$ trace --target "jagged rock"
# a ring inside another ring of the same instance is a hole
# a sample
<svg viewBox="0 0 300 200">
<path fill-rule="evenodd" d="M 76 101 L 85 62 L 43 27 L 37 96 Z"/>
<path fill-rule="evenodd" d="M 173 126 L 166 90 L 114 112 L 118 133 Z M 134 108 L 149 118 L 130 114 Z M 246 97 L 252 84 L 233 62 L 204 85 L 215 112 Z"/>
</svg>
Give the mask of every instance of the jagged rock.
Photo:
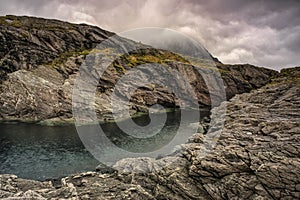
<svg viewBox="0 0 300 200">
<path fill-rule="evenodd" d="M 300 151 L 300 112 L 300 101 L 299 97 L 300 91 L 299 67 L 287 71 L 292 75 L 285 80 L 282 74 L 270 84 L 249 93 L 235 96 L 231 100 L 212 110 L 212 115 L 219 112 L 222 106 L 226 106 L 227 110 L 224 129 L 215 131 L 221 131 L 219 139 L 214 149 L 204 157 L 199 155 L 203 152 L 201 148 L 205 135 L 201 133 L 195 134 L 188 143 L 182 146 L 182 151 L 175 155 L 158 159 L 142 158 L 130 158 L 121 160 L 114 166 L 118 173 L 108 174 L 103 174 L 92 172 L 67 177 L 62 179 L 62 188 L 55 188 L 49 183 L 20 179 L 12 175 L 0 175 L 0 198 L 27 197 L 25 196 L 44 198 L 105 199 L 300 199 L 300 193 Z M 211 125 L 218 125 L 221 118 L 212 118 Z"/>
<path fill-rule="evenodd" d="M 79 68 L 93 48 L 98 44 L 114 34 L 96 27 L 82 24 L 78 25 L 60 21 L 29 17 L 6 16 L 0 18 L 0 70 L 0 120 L 40 121 L 44 124 L 50 124 L 68 123 L 72 121 L 72 95 L 75 81 Z M 165 65 L 169 69 L 178 71 L 195 90 L 199 105 L 206 107 L 210 106 L 211 102 L 209 91 L 203 77 L 197 72 L 196 67 L 202 67 L 204 73 L 215 73 L 201 64 L 194 66 L 178 55 L 165 51 L 156 49 L 116 36 L 115 42 L 124 44 L 122 48 L 129 48 L 134 49 L 141 46 L 145 49 L 133 52 L 127 57 L 117 58 L 101 77 L 96 93 L 95 105 L 97 116 L 100 121 L 106 121 L 112 119 L 111 97 L 115 84 L 125 72 L 140 64 L 149 64 L 144 66 L 144 73 L 127 82 L 116 91 L 120 97 L 131 99 L 130 113 L 147 112 L 149 107 L 158 103 L 171 108 L 178 107 L 180 103 L 176 96 L 162 83 L 170 77 L 163 77 L 160 84 L 148 85 L 138 89 L 130 98 L 124 89 L 131 84 L 135 85 L 161 73 L 148 63 L 155 61 Z M 271 77 L 277 75 L 275 71 L 248 65 L 226 65 L 216 62 L 217 66 L 220 70 L 228 99 L 239 93 L 248 92 L 252 89 L 258 88 L 270 81 Z M 184 88 L 182 92 L 184 97 L 189 97 L 190 93 L 189 89 L 183 86 L 187 83 L 183 79 L 175 83 L 174 88 Z M 108 47 L 104 52 L 96 54 L 102 56 L 100 60 L 104 63 L 108 60 L 106 53 L 111 51 Z M 217 92 L 212 96 L 222 99 Z M 117 109 L 121 116 L 123 107 Z M 131 56 L 135 57 L 132 61 L 128 61 Z M 84 96 L 84 92 L 79 95 Z"/>
<path fill-rule="evenodd" d="M 66 52 L 73 52 L 81 50 L 94 48 L 99 42 L 108 37 L 113 35 L 113 33 L 106 31 L 94 26 L 83 25 L 77 25 L 57 20 L 50 20 L 46 19 L 22 16 L 8 16 L 4 17 L 0 17 L 0 43 L 2 44 L 0 48 L 0 65 L 1 71 L 3 70 L 8 73 L 22 69 L 31 69 L 35 68 L 39 65 L 52 62 L 56 58 L 57 58 Z"/>
</svg>

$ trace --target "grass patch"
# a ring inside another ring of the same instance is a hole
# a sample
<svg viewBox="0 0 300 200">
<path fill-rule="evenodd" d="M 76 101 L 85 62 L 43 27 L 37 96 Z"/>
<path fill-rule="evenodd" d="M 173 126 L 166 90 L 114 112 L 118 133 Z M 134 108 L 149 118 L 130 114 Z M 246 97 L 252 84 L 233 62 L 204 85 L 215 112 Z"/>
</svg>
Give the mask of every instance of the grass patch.
<svg viewBox="0 0 300 200">
<path fill-rule="evenodd" d="M 53 66 L 60 65 L 66 62 L 68 58 L 73 57 L 84 56 L 96 54 L 108 54 L 112 52 L 113 50 L 109 48 L 98 50 L 100 49 L 84 49 L 84 47 L 83 47 L 76 51 L 67 51 L 62 53 L 50 63 L 47 65 Z M 120 66 L 119 68 L 121 68 Z"/>
<path fill-rule="evenodd" d="M 167 66 L 170 61 L 175 61 L 184 63 L 188 63 L 188 61 L 181 56 L 180 55 L 165 51 L 154 49 L 144 49 L 136 51 L 132 52 L 128 53 L 130 54 L 123 55 L 113 62 L 113 67 L 120 73 L 125 73 L 127 69 L 135 67 L 139 65 L 150 63 L 155 63 Z"/>
<path fill-rule="evenodd" d="M 0 19 L 0 24 L 3 25 L 10 26 L 18 28 L 22 27 L 23 24 L 15 17 L 13 16 L 4 16 L 6 17 L 1 16 Z"/>
<path fill-rule="evenodd" d="M 126 73 L 126 69 L 124 68 L 125 67 L 119 64 L 114 64 L 114 68 L 116 69 L 118 73 Z"/>
<path fill-rule="evenodd" d="M 188 61 L 181 56 L 180 55 L 165 51 L 162 51 L 154 49 L 147 49 L 145 50 L 140 50 L 136 52 L 132 52 L 129 54 L 120 57 L 120 60 L 129 67 L 134 67 L 138 65 L 149 63 L 152 63 L 165 64 L 171 61 L 175 61 L 184 63 L 188 63 Z"/>
</svg>

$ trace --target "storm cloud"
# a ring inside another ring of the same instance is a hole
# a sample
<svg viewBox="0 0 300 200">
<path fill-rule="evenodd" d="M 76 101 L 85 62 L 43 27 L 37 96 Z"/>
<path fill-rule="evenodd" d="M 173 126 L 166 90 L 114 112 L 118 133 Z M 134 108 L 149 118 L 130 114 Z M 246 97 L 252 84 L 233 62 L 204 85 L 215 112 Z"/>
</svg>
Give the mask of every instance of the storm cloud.
<svg viewBox="0 0 300 200">
<path fill-rule="evenodd" d="M 278 70 L 285 67 L 299 66 L 300 44 L 300 1 L 258 0 L 249 1 L 237 0 L 213 0 L 209 1 L 199 0 L 129 0 L 125 1 L 115 0 L 92 0 L 88 1 L 70 0 L 29 0 L 25 1 L 17 0 L 0 0 L 0 15 L 14 14 L 17 15 L 27 15 L 58 19 L 78 23 L 86 23 L 96 25 L 100 27 L 117 33 L 132 29 L 146 27 L 156 27 L 169 28 L 185 34 L 193 38 L 198 41 L 207 48 L 209 52 L 225 63 L 247 63 L 272 68 Z"/>
</svg>

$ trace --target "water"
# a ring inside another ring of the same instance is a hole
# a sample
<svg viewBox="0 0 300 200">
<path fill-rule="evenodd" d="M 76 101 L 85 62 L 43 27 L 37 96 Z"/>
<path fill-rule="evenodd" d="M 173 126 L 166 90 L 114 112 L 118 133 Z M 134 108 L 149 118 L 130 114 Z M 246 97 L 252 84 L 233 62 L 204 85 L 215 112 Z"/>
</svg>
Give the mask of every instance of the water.
<svg viewBox="0 0 300 200">
<path fill-rule="evenodd" d="M 49 178 L 56 178 L 78 172 L 92 170 L 99 163 L 85 149 L 80 140 L 77 134 L 74 126 L 50 127 L 32 124 L 1 124 L 0 127 L 1 132 L 0 135 L 1 140 L 0 145 L 0 173 L 6 173 L 15 174 L 23 178 L 42 180 Z"/>
<path fill-rule="evenodd" d="M 0 174 L 15 174 L 22 178 L 26 178 L 38 180 L 43 180 L 51 178 L 57 178 L 68 175 L 81 172 L 94 170 L 99 163 L 85 148 L 80 139 L 77 133 L 74 125 L 64 126 L 58 126 L 52 127 L 33 124 L 18 123 L 16 124 L 0 124 Z M 123 148 L 129 148 L 130 151 L 138 151 L 145 148 L 145 143 L 141 140 L 132 140 L 124 135 L 115 123 L 108 123 L 101 125 L 108 138 L 114 141 L 114 143 Z M 160 137 L 159 140 L 148 140 L 148 146 L 162 145 L 166 141 L 173 137 L 177 130 L 180 118 L 180 112 L 169 113 L 167 122 L 163 130 L 164 137 Z M 144 116 L 133 120 L 140 125 L 146 125 L 149 121 L 149 117 Z M 93 125 L 89 127 L 93 130 Z"/>
</svg>

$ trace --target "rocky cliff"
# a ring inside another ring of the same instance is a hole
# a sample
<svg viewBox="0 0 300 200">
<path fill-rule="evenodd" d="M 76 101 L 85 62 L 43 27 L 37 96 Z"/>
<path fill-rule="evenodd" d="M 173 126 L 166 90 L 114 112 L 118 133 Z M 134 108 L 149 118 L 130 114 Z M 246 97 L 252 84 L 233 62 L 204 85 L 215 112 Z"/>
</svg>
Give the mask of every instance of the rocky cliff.
<svg viewBox="0 0 300 200">
<path fill-rule="evenodd" d="M 4 121 L 8 120 L 35 121 L 47 122 L 72 120 L 72 92 L 75 78 L 78 74 L 79 68 L 89 54 L 93 53 L 94 48 L 101 42 L 115 34 L 96 27 L 82 24 L 78 25 L 60 21 L 29 17 L 6 16 L 0 18 L 0 39 L 1 45 L 0 50 L 0 119 Z M 197 66 L 190 63 L 180 56 L 170 52 L 159 50 L 143 45 L 144 50 L 139 50 L 117 59 L 100 79 L 95 101 L 97 113 L 99 120 L 106 120 L 111 118 L 110 98 L 115 84 L 119 78 L 129 70 L 141 64 L 159 63 L 179 71 L 192 86 L 195 91 L 199 105 L 203 107 L 209 107 L 211 103 L 209 92 L 204 80 L 194 67 L 205 68 L 205 64 L 201 63 Z M 277 74 L 275 71 L 250 65 L 225 65 L 214 59 L 223 79 L 228 100 L 236 94 L 247 92 L 260 87 L 269 82 L 271 78 Z M 162 85 L 158 84 L 139 89 L 131 98 L 132 105 L 130 109 L 133 114 L 139 112 L 147 112 L 148 107 L 157 103 L 173 108 L 179 106 L 176 96 Z M 129 46 L 142 45 L 117 36 L 118 40 Z M 159 74 L 154 68 L 150 67 L 146 69 L 148 75 Z M 111 50 L 107 47 L 103 53 Z M 191 91 L 183 91 L 188 95 Z M 139 81 L 146 77 L 139 77 Z"/>
<path fill-rule="evenodd" d="M 209 199 L 300 199 L 300 160 L 299 155 L 300 123 L 300 67 L 281 71 L 280 75 L 269 84 L 257 90 L 244 94 L 237 95 L 227 102 L 223 102 L 222 105 L 212 110 L 212 115 L 216 115 L 223 106 L 227 106 L 224 129 L 219 129 L 221 118 L 213 118 L 211 125 L 215 131 L 220 131 L 220 137 L 213 151 L 205 157 L 199 156 L 203 149 L 199 149 L 205 135 L 202 131 L 194 135 L 183 147 L 181 151 L 171 157 L 166 157 L 158 159 L 143 158 L 123 159 L 116 163 L 114 167 L 117 172 L 107 170 L 100 172 L 88 172 L 67 177 L 55 182 L 42 182 L 20 179 L 13 175 L 0 175 L 0 198 L 65 199 Z M 169 162 L 173 156 L 178 159 L 174 162 Z"/>
<path fill-rule="evenodd" d="M 207 133 L 199 126 L 199 132 L 195 134 L 175 153 L 169 156 L 155 159 L 149 158 L 129 158 L 118 161 L 112 168 L 98 168 L 99 172 L 87 172 L 66 177 L 62 179 L 42 182 L 38 181 L 21 179 L 14 175 L 0 175 L 0 198 L 17 199 L 282 199 L 300 199 L 299 123 L 300 119 L 300 68 L 286 69 L 279 74 L 274 71 L 249 65 L 225 65 L 215 60 L 224 82 L 228 101 L 212 109 L 212 116 L 216 115 L 225 105 L 227 109 L 224 128 L 220 127 L 222 119 L 213 117 L 210 123 L 212 134 L 216 133 L 221 134 L 214 149 L 203 158 L 201 153 L 207 149 L 200 148 Z M 100 42 L 114 34 L 96 27 L 85 25 L 77 25 L 58 21 L 27 17 L 6 16 L 0 18 L 0 39 L 1 43 L 0 62 L 0 119 L 5 120 L 28 120 L 33 121 L 72 119 L 72 89 L 81 64 Z M 210 100 L 207 87 L 202 77 L 196 72 L 195 67 L 207 69 L 204 63 L 194 66 L 184 58 L 173 53 L 144 46 L 144 49 L 118 58 L 110 66 L 99 82 L 96 94 L 96 106 L 99 119 L 107 119 L 111 111 L 109 100 L 116 81 L 129 70 L 145 63 L 147 74 L 159 74 L 148 63 L 159 63 L 181 72 L 194 88 L 199 105 L 210 106 Z M 141 88 L 132 98 L 132 112 L 147 112 L 146 107 L 159 103 L 169 107 L 175 107 L 179 105 L 173 94 L 160 84 Z M 142 45 L 129 40 L 118 37 L 118 41 L 125 42 L 127 46 Z M 140 81 L 146 77 L 141 76 L 134 81 Z M 119 95 L 127 95 L 121 91 Z"/>
<path fill-rule="evenodd" d="M 44 64 L 52 63 L 54 59 L 64 56 L 67 57 L 84 50 L 94 48 L 99 43 L 105 39 L 113 35 L 113 33 L 103 30 L 97 27 L 85 25 L 84 24 L 78 25 L 73 24 L 56 20 L 52 20 L 30 17 L 7 16 L 3 17 L 0 17 L 0 23 L 1 27 L 0 38 L 1 45 L 0 50 L 0 64 L 2 73 L 8 73 L 23 69 L 30 70 L 38 67 L 39 65 Z"/>
</svg>

